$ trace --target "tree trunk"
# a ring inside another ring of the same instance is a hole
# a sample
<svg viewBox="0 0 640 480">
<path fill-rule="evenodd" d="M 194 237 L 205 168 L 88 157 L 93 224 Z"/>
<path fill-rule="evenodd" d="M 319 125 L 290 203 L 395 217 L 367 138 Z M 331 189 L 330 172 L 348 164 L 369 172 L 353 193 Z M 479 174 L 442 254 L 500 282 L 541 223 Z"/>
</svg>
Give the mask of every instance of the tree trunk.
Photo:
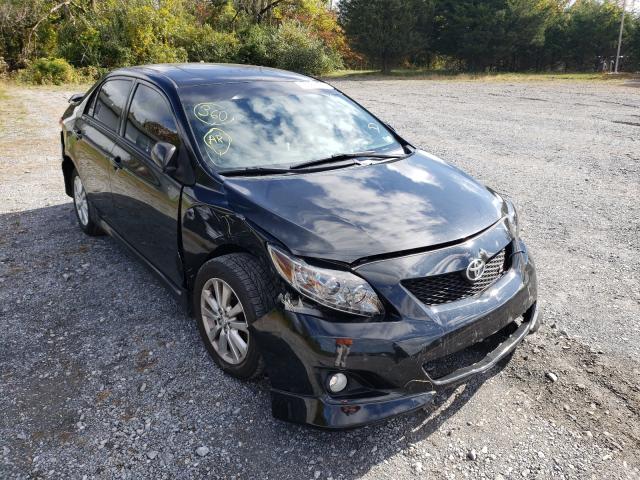
<svg viewBox="0 0 640 480">
<path fill-rule="evenodd" d="M 389 75 L 391 72 L 389 57 L 385 55 L 382 59 L 382 73 L 385 75 Z"/>
</svg>

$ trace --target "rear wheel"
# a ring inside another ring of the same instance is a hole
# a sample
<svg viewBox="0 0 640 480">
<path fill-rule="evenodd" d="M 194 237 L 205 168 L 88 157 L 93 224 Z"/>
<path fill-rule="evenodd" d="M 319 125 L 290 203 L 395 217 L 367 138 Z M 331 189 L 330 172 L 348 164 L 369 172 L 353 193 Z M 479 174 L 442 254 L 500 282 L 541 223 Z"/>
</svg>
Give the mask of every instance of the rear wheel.
<svg viewBox="0 0 640 480">
<path fill-rule="evenodd" d="M 72 174 L 73 196 L 74 208 L 78 222 L 82 230 L 87 234 L 93 236 L 98 235 L 102 233 L 97 223 L 95 212 L 89 201 L 81 179 L 76 169 Z"/>
<path fill-rule="evenodd" d="M 262 372 L 263 366 L 262 360 L 249 326 L 275 306 L 274 286 L 265 267 L 252 255 L 243 253 L 225 255 L 211 260 L 204 264 L 197 275 L 194 291 L 194 310 L 201 336 L 210 355 L 223 370 L 236 377 L 245 379 L 257 376 Z"/>
</svg>

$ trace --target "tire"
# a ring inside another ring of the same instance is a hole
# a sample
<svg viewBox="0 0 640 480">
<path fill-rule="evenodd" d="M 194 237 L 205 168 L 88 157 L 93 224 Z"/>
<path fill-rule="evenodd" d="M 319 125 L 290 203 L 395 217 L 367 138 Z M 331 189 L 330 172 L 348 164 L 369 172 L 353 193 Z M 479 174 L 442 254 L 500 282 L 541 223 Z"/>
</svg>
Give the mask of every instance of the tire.
<svg viewBox="0 0 640 480">
<path fill-rule="evenodd" d="M 194 286 L 193 307 L 200 334 L 209 354 L 221 369 L 236 378 L 245 379 L 255 378 L 263 372 L 263 362 L 249 326 L 258 319 L 273 309 L 276 304 L 276 284 L 264 264 L 252 255 L 245 253 L 234 253 L 215 258 L 206 262 L 199 271 Z M 220 314 L 220 309 L 216 310 L 216 306 L 228 313 Z M 242 312 L 239 313 L 237 304 L 240 304 Z"/>
<path fill-rule="evenodd" d="M 71 177 L 73 196 L 74 209 L 78 223 L 83 232 L 91 236 L 97 236 L 103 233 L 97 222 L 97 215 L 86 194 L 85 190 L 78 172 L 74 169 Z"/>
</svg>

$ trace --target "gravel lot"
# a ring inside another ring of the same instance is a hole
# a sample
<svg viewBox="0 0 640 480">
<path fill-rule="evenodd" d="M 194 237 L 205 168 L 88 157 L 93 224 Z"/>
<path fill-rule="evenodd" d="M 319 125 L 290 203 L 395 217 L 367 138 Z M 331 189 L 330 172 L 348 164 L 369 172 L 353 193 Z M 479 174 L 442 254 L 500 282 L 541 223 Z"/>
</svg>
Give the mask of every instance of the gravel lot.
<svg viewBox="0 0 640 480">
<path fill-rule="evenodd" d="M 0 102 L 0 322 L 3 336 L 0 357 L 0 478 L 335 478 L 640 478 L 640 150 L 640 90 L 626 85 L 578 82 L 510 83 L 368 79 L 332 82 L 389 122 L 418 145 L 459 166 L 517 202 L 525 237 L 536 259 L 546 327 L 526 341 L 509 362 L 485 376 L 440 396 L 432 407 L 376 426 L 340 433 L 324 432 L 278 422 L 270 418 L 268 380 L 245 384 L 223 375 L 209 359 L 192 322 L 151 274 L 108 237 L 88 238 L 76 226 L 70 199 L 64 195 L 59 167 L 58 121 L 71 90 L 9 88 Z"/>
</svg>

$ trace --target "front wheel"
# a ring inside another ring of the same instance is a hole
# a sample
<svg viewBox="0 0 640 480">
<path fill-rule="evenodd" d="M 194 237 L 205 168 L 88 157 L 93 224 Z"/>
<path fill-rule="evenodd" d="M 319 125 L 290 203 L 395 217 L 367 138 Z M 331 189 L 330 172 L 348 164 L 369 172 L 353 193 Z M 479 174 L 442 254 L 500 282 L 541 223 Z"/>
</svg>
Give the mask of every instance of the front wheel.
<svg viewBox="0 0 640 480">
<path fill-rule="evenodd" d="M 97 223 L 96 215 L 94 210 L 88 199 L 84 186 L 78 172 L 74 169 L 72 174 L 73 196 L 74 208 L 78 222 L 82 230 L 87 234 L 93 236 L 99 235 L 102 233 Z"/>
<path fill-rule="evenodd" d="M 262 372 L 263 362 L 249 327 L 255 321 L 270 311 L 275 305 L 275 290 L 273 282 L 264 265 L 251 255 L 246 253 L 235 253 L 212 259 L 203 265 L 197 276 L 194 288 L 194 310 L 200 333 L 208 352 L 217 364 L 226 372 L 238 378 L 246 379 L 258 376 Z"/>
</svg>

